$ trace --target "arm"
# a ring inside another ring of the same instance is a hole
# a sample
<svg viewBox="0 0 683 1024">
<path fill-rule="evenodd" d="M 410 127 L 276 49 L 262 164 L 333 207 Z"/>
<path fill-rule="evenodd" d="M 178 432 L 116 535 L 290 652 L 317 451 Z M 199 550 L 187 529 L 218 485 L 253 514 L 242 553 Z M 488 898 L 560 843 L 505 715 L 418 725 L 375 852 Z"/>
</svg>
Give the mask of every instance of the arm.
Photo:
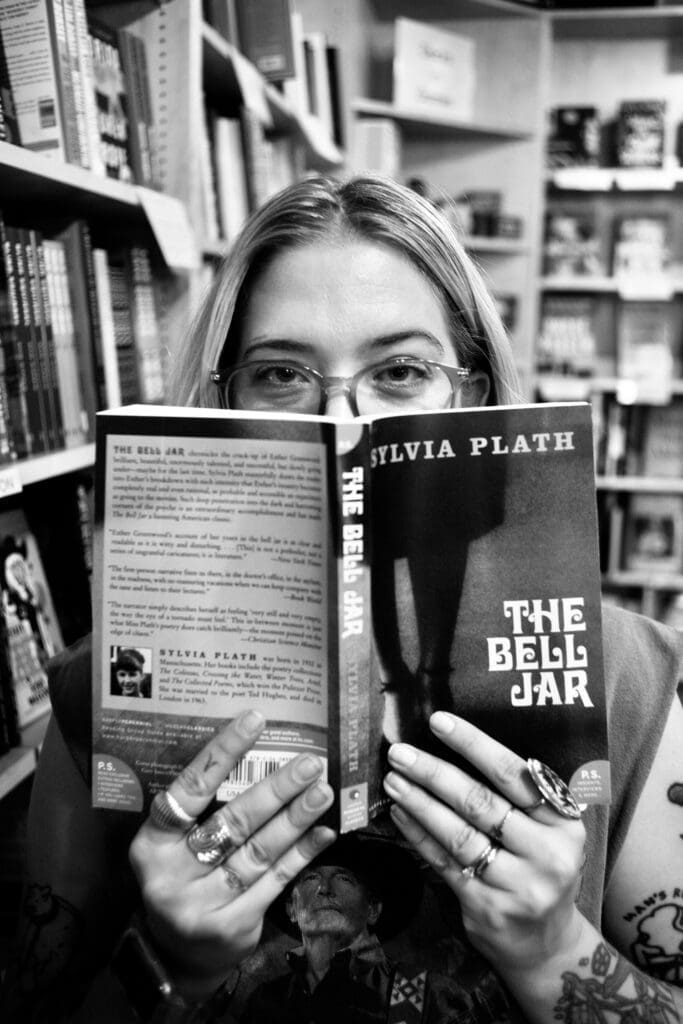
<svg viewBox="0 0 683 1024">
<path fill-rule="evenodd" d="M 130 912 L 132 893 L 126 888 L 127 866 L 126 849 L 140 821 L 135 815 L 106 817 L 91 810 L 89 789 L 76 768 L 53 716 L 49 726 L 34 779 L 28 823 L 26 879 L 17 939 L 3 988 L 3 1020 L 23 1022 L 46 1018 L 46 1006 L 54 1022 L 68 1018 L 92 980 L 100 963 L 108 959 L 113 945 Z"/>
<path fill-rule="evenodd" d="M 439 712 L 431 721 L 436 735 L 494 781 L 495 789 L 480 785 L 454 767 L 420 752 L 408 765 L 403 744 L 390 748 L 393 771 L 387 778 L 387 790 L 399 807 L 393 816 L 402 832 L 457 893 L 471 942 L 491 961 L 532 1023 L 545 1024 L 551 1020 L 608 1024 L 638 1020 L 677 1024 L 683 1020 L 682 960 L 683 952 L 683 900 L 681 881 L 681 809 L 668 795 L 675 780 L 683 778 L 680 705 L 675 704 L 607 896 L 604 938 L 577 910 L 574 901 L 580 878 L 584 833 L 582 822 L 565 819 L 548 807 L 531 808 L 536 799 L 522 760 L 464 721 Z M 511 805 L 516 809 L 506 818 L 499 852 L 480 877 L 469 879 L 461 873 L 487 846 L 487 837 Z M 649 908 L 637 902 L 661 893 L 654 905 L 668 908 L 657 916 L 656 937 Z"/>
</svg>

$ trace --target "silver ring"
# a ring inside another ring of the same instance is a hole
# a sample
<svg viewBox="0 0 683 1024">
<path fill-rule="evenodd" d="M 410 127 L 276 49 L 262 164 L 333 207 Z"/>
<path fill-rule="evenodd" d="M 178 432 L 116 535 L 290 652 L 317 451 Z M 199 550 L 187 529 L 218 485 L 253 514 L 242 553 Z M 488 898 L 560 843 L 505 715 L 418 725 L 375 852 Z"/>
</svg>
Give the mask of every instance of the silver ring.
<svg viewBox="0 0 683 1024">
<path fill-rule="evenodd" d="M 196 819 L 187 813 L 173 796 L 166 790 L 160 790 L 155 794 L 150 807 L 149 817 L 153 824 L 165 831 L 185 833 L 194 825 Z"/>
<path fill-rule="evenodd" d="M 195 824 L 186 837 L 188 846 L 200 864 L 214 867 L 222 863 L 239 846 L 234 841 L 228 827 L 223 818 L 217 815 L 213 815 L 201 824 Z"/>
<path fill-rule="evenodd" d="M 571 791 L 564 781 L 551 769 L 546 765 L 534 758 L 528 758 L 527 763 L 527 768 L 532 781 L 540 796 L 540 800 L 530 808 L 525 808 L 525 811 L 532 810 L 543 802 L 553 808 L 557 813 L 566 818 L 575 819 L 581 819 L 581 810 Z"/>
<path fill-rule="evenodd" d="M 494 841 L 491 841 L 475 860 L 469 865 L 461 869 L 460 874 L 468 881 L 482 876 L 485 871 L 495 859 L 500 849 L 500 845 Z"/>
<path fill-rule="evenodd" d="M 222 868 L 226 883 L 231 890 L 235 890 L 240 894 L 244 893 L 248 887 L 241 877 L 236 871 L 223 863 Z"/>
<path fill-rule="evenodd" d="M 516 808 L 512 805 L 510 805 L 503 816 L 499 823 L 492 828 L 489 833 L 489 838 L 495 842 L 500 843 L 502 839 L 503 830 L 509 818 Z"/>
</svg>

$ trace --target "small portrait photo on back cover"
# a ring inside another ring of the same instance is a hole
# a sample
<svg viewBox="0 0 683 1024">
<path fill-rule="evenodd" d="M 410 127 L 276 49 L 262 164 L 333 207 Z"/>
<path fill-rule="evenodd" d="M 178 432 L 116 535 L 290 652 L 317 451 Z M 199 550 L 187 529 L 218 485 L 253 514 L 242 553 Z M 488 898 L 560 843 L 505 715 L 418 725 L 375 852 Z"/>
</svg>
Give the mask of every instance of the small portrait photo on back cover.
<svg viewBox="0 0 683 1024">
<path fill-rule="evenodd" d="M 126 645 L 126 646 L 110 646 L 111 678 L 110 692 L 113 696 L 150 698 L 152 689 L 152 651 L 148 648 Z"/>
</svg>

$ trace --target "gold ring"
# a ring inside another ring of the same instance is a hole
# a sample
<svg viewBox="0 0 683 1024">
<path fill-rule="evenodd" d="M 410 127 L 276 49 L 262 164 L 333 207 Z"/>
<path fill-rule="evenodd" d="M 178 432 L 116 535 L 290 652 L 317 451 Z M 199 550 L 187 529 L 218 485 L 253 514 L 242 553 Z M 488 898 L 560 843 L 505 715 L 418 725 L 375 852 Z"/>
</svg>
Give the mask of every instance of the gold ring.
<svg viewBox="0 0 683 1024">
<path fill-rule="evenodd" d="M 461 875 L 468 881 L 476 878 L 480 878 L 488 867 L 495 859 L 500 848 L 498 843 L 491 841 L 474 861 L 469 865 L 461 869 Z"/>
</svg>

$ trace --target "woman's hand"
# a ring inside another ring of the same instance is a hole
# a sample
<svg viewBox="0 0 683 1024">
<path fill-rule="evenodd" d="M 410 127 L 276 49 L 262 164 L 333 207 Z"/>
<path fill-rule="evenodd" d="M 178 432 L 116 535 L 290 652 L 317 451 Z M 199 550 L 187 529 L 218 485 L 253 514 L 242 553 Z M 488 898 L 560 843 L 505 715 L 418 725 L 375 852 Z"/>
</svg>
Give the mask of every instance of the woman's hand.
<svg viewBox="0 0 683 1024">
<path fill-rule="evenodd" d="M 217 810 L 203 825 L 226 824 L 229 834 L 227 859 L 215 866 L 201 862 L 187 843 L 186 829 L 159 827 L 152 816 L 145 821 L 132 843 L 129 856 L 142 893 L 149 926 L 164 961 L 183 994 L 197 999 L 208 994 L 255 948 L 260 938 L 265 911 L 287 884 L 336 836 L 331 829 L 313 826 L 319 815 L 330 806 L 333 796 L 331 788 L 320 780 L 323 765 L 318 758 L 305 753 Z M 189 820 L 201 815 L 215 795 L 217 789 L 244 753 L 252 746 L 265 725 L 262 715 L 248 711 L 219 732 L 169 786 L 168 794 Z"/>
<path fill-rule="evenodd" d="M 389 750 L 390 771 L 385 780 L 385 789 L 394 802 L 391 815 L 402 834 L 457 894 L 462 910 L 464 925 L 472 942 L 501 974 L 541 970 L 558 954 L 565 953 L 579 940 L 583 919 L 575 906 L 583 860 L 585 833 L 582 821 L 565 817 L 548 805 L 539 805 L 539 791 L 531 779 L 525 761 L 469 723 L 450 714 L 438 712 L 430 718 L 430 729 L 444 744 L 470 761 L 493 785 L 481 784 L 455 766 L 405 744 L 394 744 Z M 475 865 L 481 857 L 478 874 L 462 870 Z"/>
</svg>

